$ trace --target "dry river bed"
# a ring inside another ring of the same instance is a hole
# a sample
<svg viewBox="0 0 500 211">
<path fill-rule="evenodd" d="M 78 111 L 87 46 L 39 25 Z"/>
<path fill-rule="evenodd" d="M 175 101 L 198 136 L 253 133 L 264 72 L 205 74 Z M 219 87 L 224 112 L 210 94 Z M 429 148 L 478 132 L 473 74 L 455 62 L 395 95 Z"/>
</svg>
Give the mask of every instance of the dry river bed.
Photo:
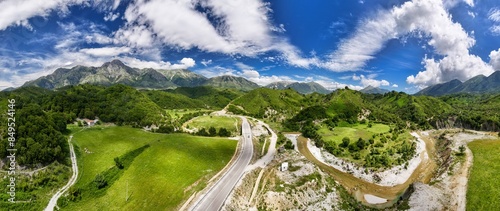
<svg viewBox="0 0 500 211">
<path fill-rule="evenodd" d="M 350 192 L 357 200 L 362 202 L 364 205 L 377 208 L 385 208 L 393 205 L 412 183 L 417 182 L 428 183 L 431 179 L 437 167 L 435 160 L 435 144 L 433 139 L 429 137 L 427 133 L 420 132 L 419 134 L 426 146 L 426 150 L 420 154 L 422 161 L 408 179 L 407 181 L 402 184 L 391 186 L 383 186 L 368 182 L 362 179 L 356 177 L 348 173 L 343 172 L 316 159 L 312 153 L 308 150 L 307 143 L 308 139 L 300 136 L 297 143 L 299 151 L 309 160 L 314 163 L 330 175 Z M 371 204 L 366 201 L 365 195 L 371 195 L 389 200 L 385 203 L 377 204 Z M 427 156 L 423 155 L 427 152 Z"/>
</svg>

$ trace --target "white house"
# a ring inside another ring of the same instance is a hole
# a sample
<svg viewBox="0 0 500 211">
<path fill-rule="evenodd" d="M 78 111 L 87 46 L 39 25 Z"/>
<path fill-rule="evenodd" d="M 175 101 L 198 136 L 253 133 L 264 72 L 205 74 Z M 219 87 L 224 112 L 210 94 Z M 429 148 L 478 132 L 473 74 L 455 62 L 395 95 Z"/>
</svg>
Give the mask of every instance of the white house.
<svg viewBox="0 0 500 211">
<path fill-rule="evenodd" d="M 86 125 L 90 127 L 95 125 L 95 123 L 98 123 L 96 122 L 100 120 L 96 117 L 94 120 L 92 120 L 84 118 L 83 120 L 85 124 Z"/>
<path fill-rule="evenodd" d="M 283 162 L 280 167 L 279 170 L 282 171 L 287 171 L 289 166 L 288 162 Z"/>
</svg>

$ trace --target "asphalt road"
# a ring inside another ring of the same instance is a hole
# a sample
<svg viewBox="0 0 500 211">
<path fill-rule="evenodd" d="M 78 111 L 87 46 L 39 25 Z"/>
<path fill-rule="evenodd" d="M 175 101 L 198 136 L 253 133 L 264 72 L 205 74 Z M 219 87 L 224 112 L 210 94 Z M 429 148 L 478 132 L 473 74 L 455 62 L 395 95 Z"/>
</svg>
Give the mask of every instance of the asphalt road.
<svg viewBox="0 0 500 211">
<path fill-rule="evenodd" d="M 228 196 L 232 190 L 241 178 L 244 172 L 252 157 L 253 152 L 252 135 L 250 125 L 245 117 L 241 117 L 242 119 L 242 146 L 240 154 L 236 160 L 229 169 L 217 183 L 212 187 L 210 189 L 190 210 L 198 211 L 216 211 L 220 210 Z"/>
<path fill-rule="evenodd" d="M 73 136 L 71 135 L 68 140 L 68 142 L 70 149 L 70 153 L 72 164 L 72 168 L 73 172 L 72 176 L 66 185 L 62 188 L 52 197 L 44 211 L 53 211 L 57 204 L 58 199 L 62 196 L 62 194 L 70 188 L 76 181 L 78 174 L 78 169 L 76 157 L 72 143 L 71 145 L 71 140 Z"/>
</svg>

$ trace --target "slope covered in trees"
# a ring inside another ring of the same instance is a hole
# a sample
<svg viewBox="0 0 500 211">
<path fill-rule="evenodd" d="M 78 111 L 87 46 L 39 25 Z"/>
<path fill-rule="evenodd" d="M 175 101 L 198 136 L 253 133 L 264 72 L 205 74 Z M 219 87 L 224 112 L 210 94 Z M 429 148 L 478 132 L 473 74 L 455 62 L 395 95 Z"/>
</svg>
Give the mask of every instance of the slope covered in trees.
<svg viewBox="0 0 500 211">
<path fill-rule="evenodd" d="M 71 123 L 78 117 L 93 119 L 97 117 L 102 121 L 137 126 L 148 125 L 162 120 L 161 109 L 154 103 L 141 93 L 133 88 L 122 85 L 116 85 L 108 87 L 89 85 L 68 86 L 58 91 L 54 91 L 33 87 L 24 87 L 11 92 L 2 92 L 0 96 L 1 104 L 1 110 L 7 111 L 6 99 L 15 99 L 15 128 L 16 148 L 18 153 L 17 160 L 21 165 L 47 164 L 56 161 L 63 163 L 68 163 L 69 150 L 66 138 L 63 134 L 67 132 L 66 124 Z M 8 134 L 6 123 L 7 116 L 2 112 L 1 117 L 0 134 L 2 138 L 0 145 L 0 156 L 5 157 L 8 142 L 6 138 Z"/>
<path fill-rule="evenodd" d="M 200 86 L 198 87 L 180 87 L 173 90 L 166 90 L 166 92 L 178 94 L 183 95 L 189 98 L 204 102 L 198 106 L 201 106 L 195 108 L 206 108 L 219 109 L 223 108 L 231 101 L 235 99 L 243 94 L 242 92 L 235 89 L 218 88 L 207 86 Z M 181 104 L 178 108 L 184 108 Z"/>
<path fill-rule="evenodd" d="M 245 114 L 259 118 L 267 118 L 276 114 L 279 114 L 287 117 L 291 117 L 297 113 L 305 103 L 304 99 L 305 99 L 304 95 L 298 93 L 294 90 L 290 89 L 280 90 L 275 90 L 267 88 L 259 88 L 253 90 L 246 94 L 238 98 L 232 102 L 232 106 L 229 107 L 229 111 L 234 113 Z"/>
</svg>

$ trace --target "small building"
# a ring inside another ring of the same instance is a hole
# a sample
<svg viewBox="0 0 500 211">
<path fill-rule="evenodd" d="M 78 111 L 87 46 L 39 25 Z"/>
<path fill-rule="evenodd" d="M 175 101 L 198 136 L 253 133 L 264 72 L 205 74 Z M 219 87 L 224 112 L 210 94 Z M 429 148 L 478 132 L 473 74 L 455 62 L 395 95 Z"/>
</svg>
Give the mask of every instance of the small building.
<svg viewBox="0 0 500 211">
<path fill-rule="evenodd" d="M 154 124 L 151 124 L 153 125 L 143 127 L 144 130 L 149 131 L 155 131 L 159 129 L 159 126 L 158 126 Z"/>
<path fill-rule="evenodd" d="M 99 120 L 97 117 L 93 120 L 87 119 L 86 118 L 82 119 L 85 124 L 85 125 L 90 127 L 95 125 Z"/>
<path fill-rule="evenodd" d="M 283 162 L 280 166 L 279 170 L 282 171 L 287 171 L 289 166 L 288 162 Z"/>
</svg>

